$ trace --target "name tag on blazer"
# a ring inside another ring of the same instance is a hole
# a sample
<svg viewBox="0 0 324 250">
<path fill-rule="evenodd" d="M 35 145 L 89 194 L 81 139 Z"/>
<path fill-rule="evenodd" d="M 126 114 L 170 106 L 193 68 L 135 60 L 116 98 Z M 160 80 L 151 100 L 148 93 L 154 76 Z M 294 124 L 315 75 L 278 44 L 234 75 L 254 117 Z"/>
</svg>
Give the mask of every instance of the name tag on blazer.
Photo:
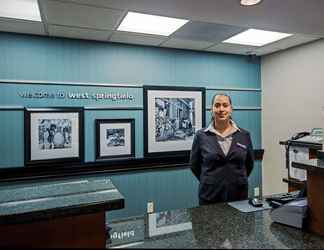
<svg viewBox="0 0 324 250">
<path fill-rule="evenodd" d="M 236 145 L 244 149 L 247 149 L 247 146 L 237 142 L 236 144 L 238 144 Z"/>
</svg>

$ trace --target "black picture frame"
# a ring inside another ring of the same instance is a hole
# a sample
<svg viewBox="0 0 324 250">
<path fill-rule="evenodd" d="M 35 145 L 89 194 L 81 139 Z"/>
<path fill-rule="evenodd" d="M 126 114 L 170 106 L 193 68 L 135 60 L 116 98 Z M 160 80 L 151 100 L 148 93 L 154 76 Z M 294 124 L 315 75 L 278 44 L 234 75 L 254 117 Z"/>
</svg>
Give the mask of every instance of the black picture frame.
<svg viewBox="0 0 324 250">
<path fill-rule="evenodd" d="M 205 88 L 201 87 L 164 86 L 157 86 L 145 85 L 143 87 L 144 93 L 143 97 L 144 111 L 144 157 L 155 158 L 153 157 L 168 156 L 189 156 L 194 135 L 196 131 L 205 125 Z M 169 131 L 169 136 L 165 131 L 167 127 Z"/>
<path fill-rule="evenodd" d="M 122 159 L 135 158 L 135 119 L 95 119 L 96 156 L 96 160 L 108 159 Z"/>
<path fill-rule="evenodd" d="M 54 165 L 63 166 L 67 163 L 83 163 L 84 159 L 84 115 L 83 108 L 75 107 L 56 107 L 51 108 L 24 108 L 24 124 L 25 166 L 38 166 L 42 165 L 46 166 Z"/>
</svg>

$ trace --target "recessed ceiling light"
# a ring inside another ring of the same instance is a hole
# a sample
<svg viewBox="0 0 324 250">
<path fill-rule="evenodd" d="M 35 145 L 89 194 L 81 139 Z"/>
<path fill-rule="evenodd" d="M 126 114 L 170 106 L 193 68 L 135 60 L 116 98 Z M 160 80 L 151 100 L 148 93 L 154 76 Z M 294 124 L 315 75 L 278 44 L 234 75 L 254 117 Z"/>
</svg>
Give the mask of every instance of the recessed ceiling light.
<svg viewBox="0 0 324 250">
<path fill-rule="evenodd" d="M 245 45 L 254 46 L 263 46 L 270 43 L 280 40 L 287 37 L 291 36 L 292 34 L 276 32 L 262 30 L 254 29 L 249 29 L 232 37 L 222 42 L 224 43 L 228 43 Z"/>
<path fill-rule="evenodd" d="M 179 19 L 153 15 L 144 14 L 132 12 L 128 12 L 127 14 L 119 26 L 117 30 L 122 31 L 134 32 L 166 36 L 168 36 L 174 32 L 188 22 L 190 20 Z"/>
<path fill-rule="evenodd" d="M 260 3 L 262 0 L 240 0 L 240 4 L 244 6 L 252 6 Z"/>
<path fill-rule="evenodd" d="M 41 21 L 40 11 L 39 10 L 38 1 L 36 0 L 1 0 L 0 17 L 19 19 L 29 20 L 34 21 Z"/>
</svg>

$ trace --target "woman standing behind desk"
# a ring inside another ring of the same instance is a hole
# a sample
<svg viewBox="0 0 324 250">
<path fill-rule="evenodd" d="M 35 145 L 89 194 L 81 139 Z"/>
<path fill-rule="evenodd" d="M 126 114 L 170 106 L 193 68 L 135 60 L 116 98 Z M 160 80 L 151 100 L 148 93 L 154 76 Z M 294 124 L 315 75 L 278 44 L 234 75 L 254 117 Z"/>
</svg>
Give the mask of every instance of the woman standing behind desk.
<svg viewBox="0 0 324 250">
<path fill-rule="evenodd" d="M 199 130 L 196 134 L 193 142 L 190 159 L 191 169 L 200 182 L 199 187 L 199 204 L 202 205 L 220 202 L 243 200 L 248 198 L 248 177 L 253 168 L 253 148 L 249 132 L 237 126 L 231 118 L 232 108 L 232 104 L 230 96 L 223 94 L 213 96 L 211 109 L 212 115 L 212 121 L 208 127 Z"/>
</svg>

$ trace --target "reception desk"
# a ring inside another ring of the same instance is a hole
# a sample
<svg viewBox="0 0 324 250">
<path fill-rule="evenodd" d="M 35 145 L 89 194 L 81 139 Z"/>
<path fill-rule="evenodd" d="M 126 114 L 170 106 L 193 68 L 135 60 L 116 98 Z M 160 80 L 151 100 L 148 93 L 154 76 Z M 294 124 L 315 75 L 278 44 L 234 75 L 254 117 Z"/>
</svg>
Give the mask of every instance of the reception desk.
<svg viewBox="0 0 324 250">
<path fill-rule="evenodd" d="M 301 169 L 305 169 L 307 172 L 307 195 L 309 210 L 309 229 L 313 232 L 317 233 L 324 236 L 324 200 L 323 196 L 324 186 L 324 164 L 322 160 L 318 159 L 316 164 L 312 164 L 300 162 L 292 162 L 293 167 Z"/>
<path fill-rule="evenodd" d="M 123 232 L 132 232 L 124 237 L 125 243 L 119 242 L 122 237 L 113 237 L 112 244 L 117 242 L 120 247 L 135 248 L 194 249 L 244 249 L 305 249 L 324 248 L 324 237 L 295 228 L 273 222 L 270 216 L 270 210 L 265 210 L 245 213 L 240 211 L 225 203 L 209 205 L 185 209 L 164 211 L 162 216 L 158 213 L 151 217 L 156 220 L 153 224 L 146 216 L 133 218 L 129 218 L 128 223 L 125 219 L 121 222 L 116 221 L 110 224 L 112 228 L 112 234 L 124 236 Z M 149 233 L 144 233 L 151 231 L 155 232 L 155 236 L 150 236 Z M 139 226 L 141 222 L 143 226 Z"/>
<path fill-rule="evenodd" d="M 82 247 L 93 248 L 104 248 L 106 244 L 105 211 L 120 209 L 124 207 L 124 198 L 108 178 L 88 178 L 82 177 L 76 178 L 37 182 L 21 183 L 17 184 L 11 183 L 0 185 L 0 247 L 38 247 L 45 248 L 49 247 L 60 248 L 78 248 Z"/>
</svg>

